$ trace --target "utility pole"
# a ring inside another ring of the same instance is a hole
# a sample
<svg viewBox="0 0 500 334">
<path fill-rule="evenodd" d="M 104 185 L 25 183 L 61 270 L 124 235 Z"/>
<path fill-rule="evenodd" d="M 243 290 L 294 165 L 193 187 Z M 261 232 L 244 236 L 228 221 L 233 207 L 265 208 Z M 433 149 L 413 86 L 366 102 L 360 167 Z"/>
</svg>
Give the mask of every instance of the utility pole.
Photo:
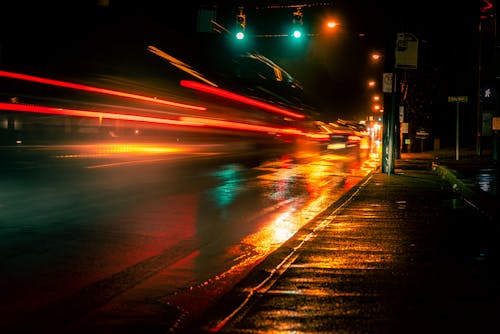
<svg viewBox="0 0 500 334">
<path fill-rule="evenodd" d="M 395 107 L 397 84 L 397 77 L 395 65 L 395 41 L 392 32 L 386 43 L 386 52 L 384 67 L 383 83 L 384 101 L 383 126 L 382 139 L 382 172 L 389 175 L 394 173 L 395 155 L 394 144 L 395 146 Z"/>
<path fill-rule="evenodd" d="M 384 93 L 390 93 L 390 98 L 384 100 L 384 110 L 383 125 L 384 125 L 382 149 L 382 170 L 390 176 L 394 171 L 395 160 L 398 154 L 399 123 L 396 122 L 396 115 L 399 114 L 399 106 L 400 102 L 399 95 L 399 80 L 400 70 L 413 69 L 417 69 L 418 51 L 418 40 L 412 33 L 397 33 L 395 40 L 393 35 L 388 41 L 387 53 L 385 65 L 385 72 L 384 76 L 392 78 L 391 87 L 390 91 L 384 90 Z"/>
</svg>

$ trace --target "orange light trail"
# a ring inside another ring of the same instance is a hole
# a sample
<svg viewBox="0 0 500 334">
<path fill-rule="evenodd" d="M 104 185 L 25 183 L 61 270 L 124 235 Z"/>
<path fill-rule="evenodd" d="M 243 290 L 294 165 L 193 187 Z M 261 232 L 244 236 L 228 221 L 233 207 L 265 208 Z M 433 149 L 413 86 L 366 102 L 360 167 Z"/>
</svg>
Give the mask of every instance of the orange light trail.
<svg viewBox="0 0 500 334">
<path fill-rule="evenodd" d="M 73 89 L 109 95 L 117 96 L 139 100 L 141 100 L 180 108 L 203 111 L 207 109 L 206 107 L 192 105 L 175 102 L 136 94 L 129 93 L 113 90 L 96 87 L 68 82 L 50 79 L 29 75 L 4 71 L 0 71 L 0 76 L 15 79 L 34 82 Z"/>
<path fill-rule="evenodd" d="M 305 115 L 300 114 L 259 101 L 240 95 L 218 88 L 210 86 L 197 82 L 189 80 L 181 80 L 181 86 L 193 89 L 215 95 L 257 107 L 274 112 L 280 114 L 299 119 L 305 118 Z"/>
<path fill-rule="evenodd" d="M 118 114 L 106 112 L 100 112 L 83 110 L 67 109 L 42 106 L 18 104 L 6 103 L 0 103 L 0 110 L 7 110 L 24 112 L 71 116 L 92 118 L 105 119 L 103 118 L 121 120 L 142 122 L 175 125 L 202 126 L 203 124 L 172 119 L 154 117 L 150 117 L 126 114 Z"/>
<path fill-rule="evenodd" d="M 319 140 L 324 141 L 326 141 L 330 139 L 330 136 L 328 134 L 316 133 L 307 133 L 306 136 L 310 138 Z"/>
</svg>

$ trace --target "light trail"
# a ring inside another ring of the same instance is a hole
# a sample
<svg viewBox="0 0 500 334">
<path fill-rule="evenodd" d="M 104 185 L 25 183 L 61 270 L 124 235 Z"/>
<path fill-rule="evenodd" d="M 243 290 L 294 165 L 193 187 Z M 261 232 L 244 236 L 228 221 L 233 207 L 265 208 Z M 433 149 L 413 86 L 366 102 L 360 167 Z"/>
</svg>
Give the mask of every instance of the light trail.
<svg viewBox="0 0 500 334">
<path fill-rule="evenodd" d="M 68 109 L 59 108 L 35 105 L 31 105 L 8 103 L 0 103 L 0 110 L 7 110 L 23 112 L 70 116 L 92 118 L 96 118 L 100 120 L 105 119 L 110 119 L 131 121 L 152 123 L 173 125 L 196 126 L 201 126 L 204 124 L 172 119 L 125 114 L 91 111 L 86 110 Z"/>
<path fill-rule="evenodd" d="M 163 58 L 169 62 L 170 64 L 187 73 L 213 86 L 217 86 L 216 84 L 210 81 L 203 76 L 203 75 L 196 71 L 189 65 L 159 49 L 153 46 L 148 46 L 148 50 L 153 53 Z"/>
<path fill-rule="evenodd" d="M 305 115 L 293 112 L 286 109 L 280 108 L 263 102 L 253 99 L 218 88 L 207 85 L 197 82 L 189 80 L 181 80 L 181 86 L 193 89 L 225 98 L 231 100 L 243 103 L 249 105 L 253 106 L 273 112 L 298 119 L 304 119 Z"/>
<path fill-rule="evenodd" d="M 187 122 L 200 123 L 211 127 L 224 128 L 228 129 L 250 131 L 267 133 L 271 134 L 276 133 L 276 134 L 297 135 L 305 135 L 302 131 L 298 129 L 288 128 L 281 128 L 262 125 L 258 125 L 228 121 L 219 120 L 203 118 L 195 117 L 181 117 L 179 119 Z"/>
<path fill-rule="evenodd" d="M 104 119 L 110 119 L 170 125 L 221 128 L 235 130 L 251 131 L 270 134 L 293 135 L 305 135 L 301 130 L 292 128 L 282 128 L 263 125 L 258 125 L 228 121 L 197 117 L 179 117 L 179 119 L 172 119 L 125 114 L 93 111 L 57 108 L 44 106 L 7 103 L 0 103 L 0 110 L 6 110 L 22 112 L 57 115 L 92 118 L 97 118 L 100 122 Z"/>
<path fill-rule="evenodd" d="M 0 71 L 0 77 L 3 77 L 33 82 L 55 86 L 68 88 L 78 90 L 92 92 L 100 94 L 110 95 L 139 100 L 180 108 L 203 111 L 207 109 L 206 107 L 186 104 L 141 95 L 119 91 L 102 88 L 80 84 L 56 80 L 46 78 L 23 74 L 5 71 Z"/>
</svg>

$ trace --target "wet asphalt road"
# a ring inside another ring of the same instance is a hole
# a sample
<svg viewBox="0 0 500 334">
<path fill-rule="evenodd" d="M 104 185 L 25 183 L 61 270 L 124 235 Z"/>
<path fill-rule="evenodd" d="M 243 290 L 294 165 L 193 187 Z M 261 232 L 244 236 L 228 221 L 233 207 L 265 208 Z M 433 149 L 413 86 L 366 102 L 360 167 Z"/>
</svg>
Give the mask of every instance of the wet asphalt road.
<svg viewBox="0 0 500 334">
<path fill-rule="evenodd" d="M 181 153 L 144 154 L 145 147 L 134 148 L 134 152 L 115 147 L 39 147 L 2 154 L 11 157 L 8 164 L 2 163 L 1 194 L 2 215 L 1 244 L 2 297 L 1 326 L 5 332 L 32 333 L 41 329 L 56 333 L 163 333 L 168 330 L 175 331 L 211 305 L 216 298 L 229 289 L 255 265 L 289 238 L 313 217 L 361 180 L 370 169 L 357 154 L 325 154 L 300 160 L 289 156 L 265 162 L 253 168 L 233 162 L 207 148 Z"/>
<path fill-rule="evenodd" d="M 461 194 L 454 191 L 451 183 L 431 170 L 429 160 L 422 163 L 405 165 L 394 175 L 375 173 L 366 178 L 315 221 L 310 223 L 257 267 L 197 323 L 186 329 L 186 333 L 389 333 L 491 333 L 495 331 L 500 310 L 500 292 L 498 270 L 500 255 L 498 244 L 499 225 L 465 201 Z"/>
</svg>

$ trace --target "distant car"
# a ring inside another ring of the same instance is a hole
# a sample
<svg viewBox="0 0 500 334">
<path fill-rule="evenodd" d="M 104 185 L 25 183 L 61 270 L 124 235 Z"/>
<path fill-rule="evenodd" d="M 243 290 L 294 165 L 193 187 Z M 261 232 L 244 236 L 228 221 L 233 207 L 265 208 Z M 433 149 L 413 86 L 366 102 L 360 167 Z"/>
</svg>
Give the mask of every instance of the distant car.
<svg viewBox="0 0 500 334">
<path fill-rule="evenodd" d="M 321 121 L 313 121 L 311 125 L 315 135 L 314 137 L 321 145 L 322 150 L 339 150 L 357 147 L 359 147 L 360 139 L 355 130 L 347 126 L 336 123 L 335 122 L 329 123 Z"/>
<path fill-rule="evenodd" d="M 340 119 L 335 122 L 328 123 L 333 126 L 337 125 L 343 127 L 347 127 L 353 131 L 349 140 L 351 145 L 357 145 L 361 149 L 365 150 L 370 148 L 370 137 L 369 132 L 365 124 Z"/>
</svg>

